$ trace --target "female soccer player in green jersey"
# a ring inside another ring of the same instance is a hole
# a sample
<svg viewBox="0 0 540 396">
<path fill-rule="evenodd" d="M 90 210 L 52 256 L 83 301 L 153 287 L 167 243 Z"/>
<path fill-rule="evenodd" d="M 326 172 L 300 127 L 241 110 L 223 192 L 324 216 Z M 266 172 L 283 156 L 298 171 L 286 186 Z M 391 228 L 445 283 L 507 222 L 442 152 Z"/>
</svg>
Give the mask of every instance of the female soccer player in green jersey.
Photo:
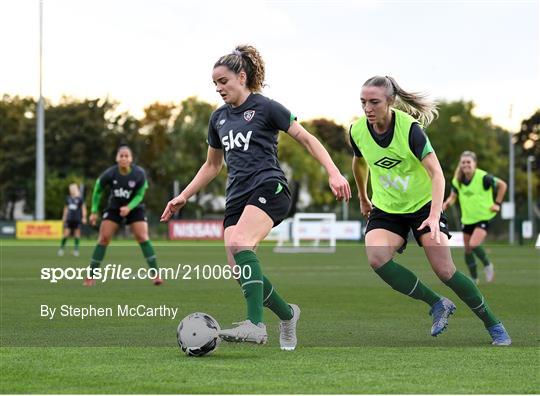
<svg viewBox="0 0 540 396">
<path fill-rule="evenodd" d="M 110 193 L 108 205 L 102 214 L 102 220 L 99 231 L 98 241 L 93 253 L 90 266 L 94 276 L 93 270 L 99 266 L 103 260 L 108 245 L 121 224 L 125 221 L 130 228 L 136 240 L 139 244 L 149 267 L 157 270 L 156 256 L 148 234 L 148 229 L 143 200 L 148 185 L 144 169 L 132 163 L 133 157 L 131 149 L 127 145 L 123 145 L 118 148 L 116 159 L 117 165 L 112 166 L 103 172 L 96 181 L 93 193 L 90 223 L 96 225 L 101 197 L 104 188 L 109 187 Z M 92 276 L 83 281 L 85 286 L 95 286 L 95 280 Z M 158 276 L 153 279 L 154 285 L 159 285 L 163 282 Z"/>
<path fill-rule="evenodd" d="M 263 306 L 269 307 L 280 319 L 280 345 L 283 350 L 294 350 L 297 344 L 296 324 L 301 312 L 297 305 L 285 303 L 263 272 L 255 251 L 258 244 L 266 237 L 270 230 L 285 218 L 289 210 L 291 198 L 286 178 L 277 160 L 277 139 L 279 130 L 285 131 L 307 149 L 312 156 L 318 160 L 328 173 L 330 188 L 337 199 L 350 199 L 350 188 L 348 182 L 341 174 L 320 142 L 300 125 L 293 114 L 282 105 L 260 94 L 264 85 L 265 65 L 259 53 L 253 46 L 238 46 L 232 53 L 222 56 L 214 65 L 212 79 L 225 104 L 213 113 L 209 122 L 207 159 L 189 185 L 175 198 L 168 202 L 161 219 L 165 222 L 196 193 L 218 175 L 225 159 L 228 172 L 224 226 L 224 237 L 229 265 L 242 268 L 240 282 L 247 305 L 247 320 L 240 322 L 236 328 L 223 330 L 220 334 L 224 340 L 263 343 L 267 342 L 267 332 L 263 320 Z"/>
<path fill-rule="evenodd" d="M 447 221 L 442 211 L 444 188 L 444 177 L 436 155 L 420 125 L 428 125 L 437 114 L 436 106 L 422 95 L 404 91 L 392 77 L 375 76 L 365 81 L 361 93 L 361 102 L 365 115 L 350 126 L 350 137 L 354 152 L 353 171 L 359 192 L 360 208 L 363 215 L 368 217 L 365 240 L 368 261 L 377 274 L 395 290 L 415 299 L 421 300 L 429 305 L 432 318 L 431 336 L 436 336 L 443 332 L 447 326 L 449 317 L 457 309 L 452 301 L 435 293 L 414 274 L 394 260 L 396 252 L 402 252 L 406 245 L 408 233 L 411 229 L 418 244 L 422 246 L 434 272 L 444 284 L 451 288 L 484 323 L 495 345 L 511 345 L 511 340 L 503 325 L 494 315 L 474 282 L 455 268 L 449 249 Z M 373 194 L 370 200 L 367 194 L 368 170 Z"/>
<path fill-rule="evenodd" d="M 477 161 L 476 154 L 470 151 L 466 151 L 461 154 L 459 163 L 456 169 L 452 183 L 451 194 L 442 205 L 444 211 L 459 199 L 461 214 L 461 219 L 465 250 L 465 261 L 469 269 L 472 278 L 478 284 L 477 266 L 475 260 L 475 255 L 481 260 L 484 266 L 485 278 L 487 282 L 492 282 L 494 278 L 494 267 L 488 258 L 482 245 L 487 235 L 490 220 L 494 218 L 501 208 L 501 204 L 507 189 L 507 185 L 504 181 L 489 174 L 484 170 L 477 168 Z M 496 190 L 496 197 L 494 200 L 494 190 Z"/>
</svg>

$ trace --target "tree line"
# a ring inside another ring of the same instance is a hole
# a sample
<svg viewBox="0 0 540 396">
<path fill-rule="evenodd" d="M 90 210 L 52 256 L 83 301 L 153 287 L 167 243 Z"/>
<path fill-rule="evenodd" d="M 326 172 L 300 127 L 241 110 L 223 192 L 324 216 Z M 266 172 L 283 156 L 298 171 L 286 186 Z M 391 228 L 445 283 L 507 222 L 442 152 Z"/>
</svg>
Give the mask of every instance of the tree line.
<svg viewBox="0 0 540 396">
<path fill-rule="evenodd" d="M 173 185 L 175 181 L 182 187 L 188 184 L 206 158 L 208 120 L 215 106 L 192 96 L 178 104 L 157 102 L 146 106 L 142 119 L 125 112 L 116 111 L 118 104 L 109 98 L 93 99 L 78 99 L 64 96 L 57 104 L 45 101 L 46 205 L 46 218 L 51 219 L 60 218 L 69 182 L 76 182 L 84 186 L 86 203 L 90 204 L 91 193 L 96 179 L 106 168 L 114 164 L 116 149 L 121 143 L 131 145 L 136 163 L 146 169 L 150 187 L 145 198 L 150 219 L 156 222 L 165 204 L 173 196 Z M 473 115 L 474 103 L 467 101 L 440 102 L 439 116 L 426 131 L 440 161 L 445 175 L 447 195 L 454 171 L 462 151 L 471 150 L 477 153 L 479 167 L 508 181 L 508 148 L 509 132 L 493 124 L 489 118 Z M 26 203 L 25 212 L 34 213 L 36 102 L 33 98 L 4 95 L 0 102 L 0 218 L 11 219 L 13 214 L 13 202 L 24 199 Z M 324 171 L 306 151 L 284 132 L 279 137 L 279 158 L 282 165 L 291 172 L 287 175 L 295 191 L 306 188 L 312 198 L 308 211 L 335 211 L 339 215 L 342 205 L 335 201 L 328 187 Z M 516 156 L 516 198 L 518 214 L 525 217 L 527 198 L 526 164 L 528 156 L 534 156 L 533 169 L 539 169 L 540 147 L 538 143 L 540 131 L 540 108 L 529 118 L 522 121 L 520 130 L 513 138 Z M 301 122 L 307 129 L 321 140 L 340 169 L 355 186 L 351 170 L 351 151 L 348 135 L 348 126 L 341 125 L 329 119 L 321 118 Z M 208 197 L 224 195 L 226 180 L 225 166 L 220 175 L 184 209 L 182 216 L 189 219 L 217 215 Z M 355 195 L 348 209 L 352 218 L 359 218 L 358 200 Z M 539 174 L 533 171 L 535 197 L 538 198 Z"/>
</svg>

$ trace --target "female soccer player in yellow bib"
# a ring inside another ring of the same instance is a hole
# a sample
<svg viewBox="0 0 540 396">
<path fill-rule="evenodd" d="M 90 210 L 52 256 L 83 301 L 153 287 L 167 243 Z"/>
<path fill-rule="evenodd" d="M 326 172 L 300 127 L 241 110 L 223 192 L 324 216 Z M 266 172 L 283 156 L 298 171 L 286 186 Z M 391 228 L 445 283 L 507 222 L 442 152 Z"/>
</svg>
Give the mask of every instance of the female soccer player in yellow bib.
<svg viewBox="0 0 540 396">
<path fill-rule="evenodd" d="M 368 261 L 377 274 L 395 290 L 415 299 L 421 300 L 429 305 L 432 318 L 431 336 L 436 336 L 443 332 L 447 326 L 449 317 L 457 308 L 448 298 L 440 296 L 423 283 L 414 273 L 394 261 L 396 252 L 402 252 L 406 245 L 408 233 L 411 229 L 418 244 L 424 248 L 428 260 L 439 279 L 456 293 L 484 323 L 495 345 L 511 345 L 511 340 L 502 323 L 495 317 L 478 288 L 470 278 L 456 270 L 449 250 L 447 222 L 442 210 L 444 187 L 444 177 L 436 155 L 420 124 L 428 125 L 437 114 L 436 106 L 422 95 L 405 92 L 392 77 L 375 76 L 365 81 L 361 93 L 361 103 L 365 114 L 351 126 L 350 137 L 354 152 L 353 171 L 359 192 L 360 208 L 363 215 L 368 217 L 365 241 Z M 368 170 L 373 193 L 371 200 L 367 195 Z"/>
<path fill-rule="evenodd" d="M 475 152 L 466 151 L 461 154 L 459 163 L 456 169 L 452 184 L 451 194 L 443 204 L 443 210 L 445 210 L 459 199 L 462 227 L 465 249 L 465 261 L 469 269 L 472 278 L 478 284 L 477 268 L 474 255 L 475 255 L 483 262 L 486 281 L 491 282 L 494 278 L 494 267 L 488 258 L 482 246 L 481 246 L 487 235 L 490 220 L 494 218 L 501 208 L 501 204 L 507 189 L 507 185 L 504 181 L 489 174 L 484 170 L 477 168 L 477 158 Z M 496 189 L 496 197 L 494 201 L 494 193 Z"/>
</svg>

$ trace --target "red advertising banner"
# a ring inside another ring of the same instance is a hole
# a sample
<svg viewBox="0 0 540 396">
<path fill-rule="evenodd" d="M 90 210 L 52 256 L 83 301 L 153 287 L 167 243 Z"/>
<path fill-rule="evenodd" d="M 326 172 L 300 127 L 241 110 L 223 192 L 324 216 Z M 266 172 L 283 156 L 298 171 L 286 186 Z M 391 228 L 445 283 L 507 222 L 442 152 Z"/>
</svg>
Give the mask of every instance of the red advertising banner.
<svg viewBox="0 0 540 396">
<path fill-rule="evenodd" d="M 223 226 L 221 220 L 179 220 L 175 221 L 169 221 L 169 239 L 174 240 L 219 240 L 223 239 Z"/>
</svg>

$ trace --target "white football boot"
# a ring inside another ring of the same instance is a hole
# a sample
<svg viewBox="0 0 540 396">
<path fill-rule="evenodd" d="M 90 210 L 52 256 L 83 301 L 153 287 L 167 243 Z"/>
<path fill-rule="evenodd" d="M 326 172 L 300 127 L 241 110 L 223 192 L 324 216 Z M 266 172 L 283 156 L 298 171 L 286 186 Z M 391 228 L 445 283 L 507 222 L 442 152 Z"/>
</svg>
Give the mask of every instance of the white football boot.
<svg viewBox="0 0 540 396">
<path fill-rule="evenodd" d="M 489 283 L 493 281 L 495 276 L 494 269 L 494 267 L 492 263 L 489 263 L 489 265 L 484 267 L 485 278 L 487 283 Z"/>
<path fill-rule="evenodd" d="M 241 322 L 232 323 L 239 326 L 229 329 L 224 329 L 219 332 L 219 335 L 223 340 L 231 342 L 250 342 L 258 344 L 265 344 L 268 338 L 267 334 L 266 327 L 262 322 L 257 325 L 253 324 L 249 319 Z"/>
<path fill-rule="evenodd" d="M 289 304 L 293 312 L 293 317 L 289 320 L 285 320 L 280 322 L 279 328 L 280 334 L 280 344 L 281 350 L 289 351 L 293 351 L 296 347 L 297 343 L 296 330 L 297 323 L 300 316 L 300 308 L 294 304 Z"/>
</svg>

